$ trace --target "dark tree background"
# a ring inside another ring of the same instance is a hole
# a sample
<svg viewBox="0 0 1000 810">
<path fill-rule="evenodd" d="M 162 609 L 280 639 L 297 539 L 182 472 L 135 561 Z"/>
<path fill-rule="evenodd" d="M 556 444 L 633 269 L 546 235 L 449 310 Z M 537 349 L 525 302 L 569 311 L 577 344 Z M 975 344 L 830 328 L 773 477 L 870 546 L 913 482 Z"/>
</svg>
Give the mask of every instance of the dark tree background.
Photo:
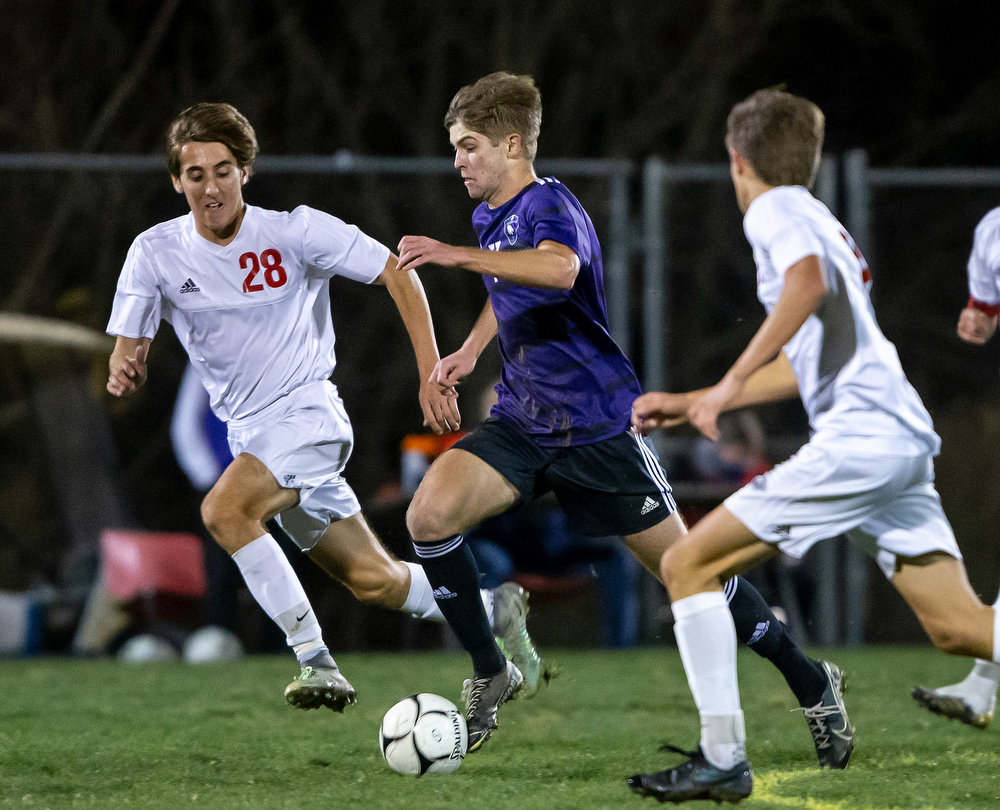
<svg viewBox="0 0 1000 810">
<path fill-rule="evenodd" d="M 1000 66 L 995 52 L 1000 7 L 931 0 L 690 0 L 596 3 L 580 0 L 295 2 L 287 0 L 0 0 L 0 152 L 154 153 L 162 150 L 164 128 L 181 109 L 199 100 L 229 100 L 253 121 L 265 155 L 330 154 L 343 150 L 363 155 L 448 156 L 443 114 L 456 89 L 497 68 L 533 74 L 544 95 L 540 156 L 644 159 L 654 154 L 672 162 L 722 162 L 724 121 L 731 105 L 759 87 L 780 83 L 816 101 L 827 113 L 829 153 L 865 148 L 874 166 L 992 166 L 1000 111 Z M 73 531 L 51 490 L 66 456 L 44 424 L 52 402 L 37 393 L 54 380 L 85 378 L 109 421 L 129 519 L 150 528 L 181 528 L 197 520 L 197 498 L 186 486 L 170 452 L 166 419 L 185 360 L 168 328 L 162 330 L 153 354 L 149 386 L 129 403 L 103 396 L 104 361 L 0 347 L 0 587 L 22 587 L 44 576 L 54 580 Z M 0 293 L 0 311 L 62 317 L 103 331 L 125 250 L 138 231 L 185 210 L 163 174 L 7 171 L 0 215 L 7 271 Z M 961 426 L 973 423 L 981 436 L 1000 432 L 982 397 L 995 396 L 996 351 L 970 355 L 953 337 L 973 224 L 995 201 L 983 191 L 962 206 L 945 199 L 885 200 L 887 238 L 876 247 L 873 265 L 885 268 L 886 331 L 900 344 L 905 364 L 933 408 L 960 414 L 942 430 L 959 445 L 971 445 Z M 398 438 L 420 427 L 415 401 L 415 368 L 391 303 L 375 291 L 347 284 L 334 286 L 333 304 L 339 339 L 337 380 L 358 429 L 358 445 L 348 473 L 364 499 L 395 479 Z M 678 318 L 699 337 L 670 359 L 677 387 L 710 383 L 759 322 L 751 279 L 743 275 L 749 259 L 729 189 L 719 187 L 703 198 L 685 195 L 691 225 L 676 236 L 680 255 L 721 270 L 693 276 L 678 288 Z M 288 178 L 260 173 L 246 189 L 248 201 L 274 207 L 313 204 L 338 214 L 390 245 L 413 230 L 471 244 L 470 203 L 453 178 Z M 484 300 L 480 281 L 430 269 L 424 275 L 444 352 L 457 348 Z M 748 312 L 741 325 L 699 307 L 722 290 Z M 906 227 L 945 253 L 912 258 Z M 600 219 L 600 188 L 577 191 Z M 994 505 L 996 470 L 976 478 Z M 699 218 L 711 219 L 726 236 L 706 240 Z M 496 358 L 485 357 L 483 374 L 469 388 L 488 380 Z"/>
</svg>

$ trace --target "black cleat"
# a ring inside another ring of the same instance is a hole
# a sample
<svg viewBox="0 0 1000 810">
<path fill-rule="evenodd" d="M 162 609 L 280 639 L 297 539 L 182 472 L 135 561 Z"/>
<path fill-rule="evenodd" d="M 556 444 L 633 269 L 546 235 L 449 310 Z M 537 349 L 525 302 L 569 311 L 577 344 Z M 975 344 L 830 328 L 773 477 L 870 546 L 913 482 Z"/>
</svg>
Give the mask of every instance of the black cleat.
<svg viewBox="0 0 1000 810">
<path fill-rule="evenodd" d="M 917 687 L 912 690 L 911 695 L 919 704 L 933 713 L 951 719 L 956 719 L 967 725 L 981 729 L 987 728 L 993 716 L 996 699 L 994 695 L 987 712 L 983 713 L 978 712 L 962 697 L 943 694 L 940 691 L 923 687 Z"/>
<path fill-rule="evenodd" d="M 492 730 L 498 727 L 497 714 L 500 707 L 508 700 L 512 700 L 518 697 L 523 685 L 523 677 L 512 661 L 508 660 L 503 670 L 493 676 L 479 677 L 464 681 L 462 697 L 466 707 L 466 717 L 468 733 L 468 746 L 467 753 L 475 753 L 491 736 Z"/>
<path fill-rule="evenodd" d="M 721 769 L 707 761 L 700 748 L 694 751 L 685 751 L 670 744 L 663 748 L 688 756 L 689 760 L 674 768 L 651 774 L 636 774 L 627 779 L 629 787 L 639 796 L 656 798 L 660 802 L 670 802 L 677 803 L 694 800 L 713 800 L 717 803 L 725 802 L 736 803 L 752 793 L 752 772 L 749 762 L 744 760 L 729 770 Z"/>
<path fill-rule="evenodd" d="M 804 712 L 813 739 L 821 768 L 846 769 L 853 751 L 855 730 L 849 720 L 843 697 L 845 689 L 845 677 L 837 665 L 824 660 L 821 664 L 827 679 L 827 686 L 819 703 L 814 706 L 795 710 Z"/>
</svg>

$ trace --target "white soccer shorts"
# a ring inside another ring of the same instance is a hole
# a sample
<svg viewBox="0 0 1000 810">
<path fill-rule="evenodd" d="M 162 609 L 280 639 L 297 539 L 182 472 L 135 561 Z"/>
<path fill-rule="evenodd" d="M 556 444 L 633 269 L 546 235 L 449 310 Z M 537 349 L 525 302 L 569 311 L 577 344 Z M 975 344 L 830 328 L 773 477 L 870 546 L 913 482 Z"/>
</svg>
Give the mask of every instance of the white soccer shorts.
<svg viewBox="0 0 1000 810">
<path fill-rule="evenodd" d="M 246 419 L 230 422 L 228 440 L 234 458 L 243 452 L 253 455 L 265 465 L 282 487 L 299 490 L 299 504 L 278 515 L 280 524 L 302 550 L 308 550 L 314 546 L 332 521 L 348 517 L 360 512 L 360 502 L 341 474 L 353 449 L 353 430 L 335 386 L 328 381 L 309 383 L 295 390 L 260 413 Z"/>
<path fill-rule="evenodd" d="M 844 535 L 874 558 L 887 578 L 893 577 L 897 557 L 912 557 L 939 550 L 961 560 L 961 554 L 935 488 L 932 458 L 928 454 L 892 455 L 864 452 L 855 445 L 849 451 L 809 442 L 786 461 L 752 481 L 724 502 L 725 507 L 757 536 L 795 558 L 801 558 L 817 541 Z"/>
</svg>

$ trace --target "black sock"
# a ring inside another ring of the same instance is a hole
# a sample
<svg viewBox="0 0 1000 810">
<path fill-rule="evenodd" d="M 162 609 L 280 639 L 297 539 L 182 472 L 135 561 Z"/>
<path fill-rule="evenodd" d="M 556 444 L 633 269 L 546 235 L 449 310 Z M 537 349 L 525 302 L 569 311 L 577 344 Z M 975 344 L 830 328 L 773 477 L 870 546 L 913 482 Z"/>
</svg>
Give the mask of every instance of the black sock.
<svg viewBox="0 0 1000 810">
<path fill-rule="evenodd" d="M 459 534 L 431 544 L 414 543 L 414 549 L 433 589 L 435 601 L 460 642 L 472 658 L 474 670 L 477 677 L 494 675 L 503 670 L 506 664 L 506 659 L 496 643 L 480 593 L 478 568 L 472 553 Z"/>
<path fill-rule="evenodd" d="M 738 639 L 759 655 L 771 661 L 782 674 L 798 700 L 801 706 L 813 706 L 820 701 L 826 686 L 826 677 L 820 665 L 804 654 L 793 641 L 758 591 L 744 578 L 736 577 L 725 583 L 725 590 L 736 629 Z"/>
</svg>

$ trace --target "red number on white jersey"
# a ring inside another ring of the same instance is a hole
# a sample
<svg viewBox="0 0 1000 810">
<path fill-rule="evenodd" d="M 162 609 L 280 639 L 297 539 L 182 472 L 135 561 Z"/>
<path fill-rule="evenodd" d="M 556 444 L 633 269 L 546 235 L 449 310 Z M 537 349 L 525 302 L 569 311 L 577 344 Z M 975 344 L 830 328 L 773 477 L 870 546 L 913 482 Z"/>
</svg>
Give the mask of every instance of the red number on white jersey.
<svg viewBox="0 0 1000 810">
<path fill-rule="evenodd" d="M 254 252 L 248 252 L 241 255 L 239 260 L 240 268 L 250 270 L 243 283 L 243 293 L 257 292 L 264 290 L 264 284 L 255 281 L 263 262 L 264 274 L 264 280 L 269 287 L 276 288 L 283 286 L 287 281 L 287 272 L 281 263 L 283 258 L 276 249 L 266 249 L 261 253 L 260 258 Z"/>
<path fill-rule="evenodd" d="M 851 236 L 845 230 L 840 231 L 842 237 L 848 245 L 859 262 L 862 270 L 862 280 L 865 285 L 871 282 L 872 277 L 869 269 L 869 265 L 862 254 Z"/>
</svg>

